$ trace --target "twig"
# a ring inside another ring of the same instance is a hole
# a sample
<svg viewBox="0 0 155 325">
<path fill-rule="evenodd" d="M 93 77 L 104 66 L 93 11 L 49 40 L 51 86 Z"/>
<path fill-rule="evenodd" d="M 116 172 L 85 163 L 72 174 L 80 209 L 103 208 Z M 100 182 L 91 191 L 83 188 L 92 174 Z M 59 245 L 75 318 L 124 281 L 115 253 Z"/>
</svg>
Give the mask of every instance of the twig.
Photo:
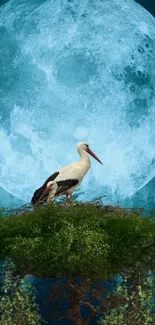
<svg viewBox="0 0 155 325">
<path fill-rule="evenodd" d="M 93 200 L 92 202 L 94 202 L 103 198 L 107 196 L 108 195 L 104 195 L 100 197 Z"/>
</svg>

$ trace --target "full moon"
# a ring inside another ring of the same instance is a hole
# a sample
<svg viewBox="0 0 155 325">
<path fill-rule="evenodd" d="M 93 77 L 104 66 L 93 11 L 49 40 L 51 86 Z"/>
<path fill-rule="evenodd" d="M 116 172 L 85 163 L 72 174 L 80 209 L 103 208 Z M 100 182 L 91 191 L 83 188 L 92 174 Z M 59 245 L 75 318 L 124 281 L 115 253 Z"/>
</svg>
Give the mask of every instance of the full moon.
<svg viewBox="0 0 155 325">
<path fill-rule="evenodd" d="M 0 26 L 0 122 L 0 186 L 22 200 L 29 201 L 35 189 L 42 184 L 49 175 L 67 164 L 79 159 L 76 150 L 76 144 L 81 141 L 87 141 L 92 149 L 103 162 L 103 167 L 93 160 L 91 169 L 81 185 L 81 199 L 89 199 L 105 194 L 110 198 L 124 198 L 133 194 L 153 178 L 155 171 L 155 54 L 155 20 L 147 11 L 131 0 L 95 0 L 78 2 L 80 0 L 45 1 L 11 0 L 1 7 Z"/>
</svg>

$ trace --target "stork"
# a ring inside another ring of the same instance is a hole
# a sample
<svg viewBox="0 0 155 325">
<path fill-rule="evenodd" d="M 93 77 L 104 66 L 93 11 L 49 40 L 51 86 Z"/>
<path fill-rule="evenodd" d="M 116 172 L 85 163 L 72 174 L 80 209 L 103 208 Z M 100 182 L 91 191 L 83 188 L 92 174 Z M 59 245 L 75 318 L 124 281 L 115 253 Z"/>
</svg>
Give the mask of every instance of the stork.
<svg viewBox="0 0 155 325">
<path fill-rule="evenodd" d="M 59 196 L 62 195 L 66 195 L 66 202 L 72 199 L 72 194 L 75 189 L 80 186 L 84 176 L 85 176 L 89 169 L 91 165 L 90 159 L 88 155 L 88 153 L 100 163 L 103 164 L 99 159 L 91 150 L 88 144 L 84 142 L 80 142 L 77 146 L 77 150 L 81 158 L 80 161 L 72 163 L 61 169 L 50 176 L 41 187 L 34 192 L 31 202 L 34 205 L 39 203 L 43 201 L 44 202 L 50 203 L 54 198 Z"/>
</svg>

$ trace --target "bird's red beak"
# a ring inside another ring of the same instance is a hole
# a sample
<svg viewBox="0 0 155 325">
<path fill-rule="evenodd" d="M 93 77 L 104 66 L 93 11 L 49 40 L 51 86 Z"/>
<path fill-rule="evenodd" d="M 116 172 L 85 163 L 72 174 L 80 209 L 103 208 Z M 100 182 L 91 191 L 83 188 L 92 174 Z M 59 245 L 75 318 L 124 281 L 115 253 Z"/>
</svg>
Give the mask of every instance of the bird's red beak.
<svg viewBox="0 0 155 325">
<path fill-rule="evenodd" d="M 88 148 L 87 152 L 95 159 L 100 163 L 103 164 L 97 156 Z"/>
<path fill-rule="evenodd" d="M 50 189 L 51 188 L 47 187 L 46 188 L 40 197 L 39 201 L 40 201 L 46 197 L 47 196 L 47 192 L 48 194 Z"/>
</svg>

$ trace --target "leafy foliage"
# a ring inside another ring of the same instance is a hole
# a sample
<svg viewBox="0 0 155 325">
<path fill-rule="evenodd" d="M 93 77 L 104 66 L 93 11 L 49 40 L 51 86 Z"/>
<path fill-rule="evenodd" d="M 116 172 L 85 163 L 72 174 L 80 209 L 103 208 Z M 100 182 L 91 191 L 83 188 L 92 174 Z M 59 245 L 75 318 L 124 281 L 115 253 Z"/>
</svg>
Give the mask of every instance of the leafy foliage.
<svg viewBox="0 0 155 325">
<path fill-rule="evenodd" d="M 155 262 L 153 257 L 155 249 L 155 226 L 154 221 L 150 218 L 143 218 L 138 214 L 128 214 L 124 211 L 112 212 L 107 212 L 98 206 L 83 204 L 77 204 L 73 206 L 66 207 L 59 204 L 46 207 L 39 207 L 34 211 L 28 212 L 20 216 L 11 216 L 0 219 L 0 259 L 11 258 L 16 267 L 16 272 L 22 276 L 29 274 L 45 277 L 61 275 L 66 276 L 77 275 L 86 276 L 93 279 L 105 279 L 116 273 L 126 268 L 132 267 L 136 270 L 144 265 L 154 271 Z"/>
<path fill-rule="evenodd" d="M 21 324 L 28 325 L 36 325 L 43 324 L 43 321 L 39 313 L 39 309 L 35 300 L 35 295 L 33 287 L 29 284 L 26 284 L 23 279 L 13 279 L 10 270 L 7 265 L 7 269 L 5 270 L 2 288 L 1 287 L 0 302 L 0 325 L 10 325 L 14 324 L 23 325 Z"/>
<path fill-rule="evenodd" d="M 114 308 L 104 312 L 104 318 L 98 323 L 101 325 L 143 325 L 141 324 L 150 325 L 155 325 L 155 314 L 154 303 L 155 285 L 153 277 L 151 273 L 144 278 L 136 284 L 132 282 L 125 279 L 123 285 L 119 285 L 115 291 L 107 297 L 110 301 L 113 295 L 117 296 L 118 298 L 121 297 L 122 301 L 119 305 Z"/>
<path fill-rule="evenodd" d="M 146 270 L 155 271 L 155 225 L 153 217 L 144 218 L 137 212 L 118 208 L 113 209 L 91 204 L 77 204 L 67 206 L 59 204 L 36 208 L 32 211 L 25 210 L 21 215 L 11 215 L 4 218 L 2 210 L 0 221 L 0 260 L 10 259 L 15 267 L 11 275 L 22 280 L 26 274 L 42 277 L 56 277 L 56 283 L 55 288 L 51 288 L 50 293 L 51 300 L 59 302 L 62 297 L 66 297 L 69 306 L 64 315 L 59 315 L 59 319 L 67 318 L 77 324 L 87 325 L 100 313 L 105 315 L 102 321 L 103 325 L 140 325 L 139 319 L 143 320 L 146 325 L 152 325 L 153 314 L 151 314 L 152 288 L 145 284 Z M 31 316 L 31 321 L 26 317 L 23 324 L 39 324 L 40 319 L 35 323 L 38 316 L 32 296 L 26 296 L 28 288 L 24 288 L 24 282 L 20 281 L 11 288 L 11 295 L 7 295 L 9 288 L 0 303 L 0 311 L 4 316 L 4 308 L 7 312 L 8 317 L 16 317 L 15 321 L 18 325 L 23 317 Z M 130 280 L 133 285 L 125 284 L 109 295 L 103 288 L 103 280 L 109 279 L 117 273 Z M 90 312 L 85 321 L 81 313 L 82 306 L 87 306 Z M 12 318 L 8 318 L 11 323 L 7 323 L 5 317 L 3 325 L 9 325 L 13 324 Z M 67 277 L 64 289 L 61 281 L 63 277 Z M 9 283 L 8 288 L 12 285 L 12 279 Z M 78 275 L 82 280 L 76 280 Z M 147 297 L 148 305 L 144 302 Z M 97 306 L 93 304 L 95 298 Z M 136 318 L 135 309 L 139 318 Z M 129 322 L 131 317 L 133 323 Z M 98 279 L 98 285 L 95 284 Z"/>
</svg>

